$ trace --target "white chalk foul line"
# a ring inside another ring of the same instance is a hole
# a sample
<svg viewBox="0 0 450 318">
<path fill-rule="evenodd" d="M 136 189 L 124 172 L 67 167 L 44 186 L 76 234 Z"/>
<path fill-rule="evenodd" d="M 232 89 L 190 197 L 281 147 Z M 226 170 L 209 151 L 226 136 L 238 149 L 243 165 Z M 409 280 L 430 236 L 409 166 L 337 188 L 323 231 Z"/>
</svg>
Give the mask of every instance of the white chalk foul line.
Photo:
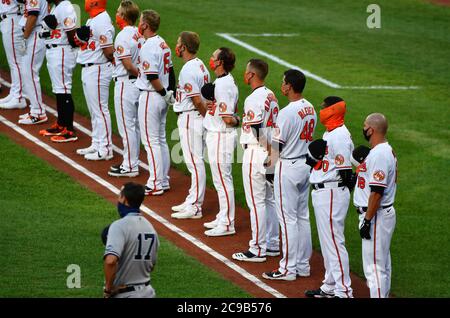
<svg viewBox="0 0 450 318">
<path fill-rule="evenodd" d="M 255 276 L 233 262 L 196 238 L 181 229 L 146 206 L 142 204 L 141 210 L 173 232 L 176 233 L 202 250 L 233 270 L 263 290 L 278 298 L 286 298 L 286 296 L 263 282 Z M 34 143 L 47 151 L 59 159 L 63 161 L 93 180 L 112 192 L 117 195 L 119 194 L 120 190 L 116 187 L 63 154 L 54 148 L 43 142 L 12 122 L 0 115 L 0 122 L 1 122 Z M 82 128 L 84 133 L 86 130 L 90 136 L 91 132 L 86 128 L 77 123 L 74 123 L 78 129 Z M 10 88 L 11 84 L 0 78 L 0 83 Z M 51 108 L 45 104 L 45 107 L 51 112 L 56 112 Z"/>
<path fill-rule="evenodd" d="M 237 33 L 233 34 L 229 33 L 216 33 L 216 35 L 259 55 L 263 56 L 277 63 L 290 69 L 297 69 L 303 72 L 306 76 L 315 80 L 327 86 L 333 88 L 338 89 L 379 90 L 415 90 L 421 88 L 418 86 L 394 86 L 384 85 L 362 86 L 343 86 L 322 77 L 298 66 L 290 63 L 272 54 L 268 53 L 253 46 L 243 41 L 236 38 L 236 36 L 252 36 L 248 34 L 241 34 Z M 264 35 L 262 34 L 254 34 L 253 36 L 276 36 L 276 34 L 268 34 Z M 287 34 L 282 34 L 279 36 L 294 36 L 294 34 L 291 35 Z"/>
</svg>

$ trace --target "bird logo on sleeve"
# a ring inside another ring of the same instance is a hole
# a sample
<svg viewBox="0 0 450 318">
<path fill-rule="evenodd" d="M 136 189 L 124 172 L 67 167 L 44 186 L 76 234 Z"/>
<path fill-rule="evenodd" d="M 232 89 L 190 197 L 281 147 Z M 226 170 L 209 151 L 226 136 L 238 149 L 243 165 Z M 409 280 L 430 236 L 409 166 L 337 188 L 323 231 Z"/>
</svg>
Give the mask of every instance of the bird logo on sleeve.
<svg viewBox="0 0 450 318">
<path fill-rule="evenodd" d="M 124 53 L 124 49 L 123 46 L 121 46 L 119 45 L 116 50 L 119 55 L 122 55 Z"/>
<path fill-rule="evenodd" d="M 227 106 L 226 103 L 223 102 L 219 104 L 219 109 L 221 113 L 225 112 L 227 110 Z"/>
<path fill-rule="evenodd" d="M 338 166 L 340 166 L 344 164 L 344 160 L 345 161 L 343 156 L 339 154 L 337 156 L 336 154 L 335 160 L 335 164 Z"/>
<path fill-rule="evenodd" d="M 377 181 L 380 182 L 384 180 L 385 178 L 385 173 L 383 171 L 379 170 L 377 171 L 373 174 L 373 178 Z"/>
<path fill-rule="evenodd" d="M 187 83 L 184 85 L 184 89 L 186 93 L 191 93 L 193 88 L 191 84 Z"/>
</svg>

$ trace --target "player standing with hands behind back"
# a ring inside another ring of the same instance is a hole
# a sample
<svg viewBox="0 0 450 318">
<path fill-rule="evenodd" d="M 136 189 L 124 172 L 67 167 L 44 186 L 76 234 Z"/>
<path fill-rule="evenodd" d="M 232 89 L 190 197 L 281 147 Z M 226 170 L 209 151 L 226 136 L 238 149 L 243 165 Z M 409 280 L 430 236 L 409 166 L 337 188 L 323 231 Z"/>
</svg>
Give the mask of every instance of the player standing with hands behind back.
<svg viewBox="0 0 450 318">
<path fill-rule="evenodd" d="M 141 139 L 147 153 L 150 175 L 146 187 L 146 195 L 162 195 L 164 191 L 170 189 L 168 173 L 170 166 L 170 154 L 166 139 L 166 121 L 168 106 L 175 103 L 174 93 L 176 81 L 171 58 L 171 51 L 164 39 L 157 34 L 160 23 L 160 16 L 156 11 L 150 10 L 144 10 L 141 15 L 139 25 L 139 33 L 145 38 L 145 42 L 140 51 L 139 77 L 135 84 L 141 92 L 139 100 L 139 107 L 138 114 L 141 133 Z"/>
<path fill-rule="evenodd" d="M 89 111 L 91 116 L 92 132 L 92 144 L 87 148 L 77 150 L 77 154 L 83 155 L 86 160 L 109 160 L 113 158 L 112 145 L 111 119 L 108 105 L 109 97 L 109 86 L 112 79 L 113 65 L 112 65 L 114 49 L 113 42 L 115 31 L 110 17 L 106 11 L 106 0 L 85 0 L 85 9 L 90 17 L 87 21 L 85 26 L 83 26 L 76 31 L 75 41 L 80 48 L 77 61 L 82 66 L 82 75 L 83 89 Z"/>
<path fill-rule="evenodd" d="M 233 77 L 230 72 L 234 69 L 235 63 L 235 55 L 230 48 L 223 47 L 216 50 L 210 59 L 210 66 L 217 77 L 214 83 L 214 101 L 209 103 L 208 109 L 204 121 L 204 126 L 206 130 L 206 143 L 214 185 L 218 194 L 220 211 L 216 216 L 215 220 L 203 224 L 208 230 L 204 232 L 208 236 L 222 236 L 235 234 L 234 220 L 235 216 L 235 206 L 234 189 L 232 173 L 232 167 L 234 150 L 236 146 L 237 136 L 236 128 L 239 124 L 239 118 L 235 115 L 238 101 L 238 90 Z"/>
<path fill-rule="evenodd" d="M 313 106 L 302 96 L 306 81 L 304 74 L 298 70 L 291 69 L 285 72 L 281 89 L 283 95 L 287 97 L 290 103 L 280 111 L 277 120 L 277 127 L 273 139 L 273 144 L 271 156 L 272 165 L 278 156 L 276 149 L 279 149 L 279 159 L 276 163 L 274 181 L 274 187 L 276 208 L 281 230 L 283 257 L 279 263 L 279 268 L 263 274 L 264 279 L 294 281 L 297 275 L 301 277 L 307 277 L 311 274 L 309 260 L 312 253 L 312 246 L 308 204 L 309 194 L 309 186 L 310 166 L 306 164 L 306 156 L 309 143 L 313 140 L 313 135 L 316 125 L 317 116 Z"/>
<path fill-rule="evenodd" d="M 202 206 L 204 198 L 206 185 L 206 178 L 205 167 L 203 158 L 204 146 L 204 142 L 203 138 L 204 132 L 203 121 L 206 111 L 206 105 L 201 95 L 201 88 L 210 81 L 209 73 L 204 64 L 196 55 L 200 45 L 200 40 L 198 34 L 193 32 L 185 31 L 180 34 L 177 41 L 176 54 L 178 57 L 182 58 L 185 63 L 179 75 L 179 80 L 176 97 L 176 102 L 173 107 L 174 111 L 179 115 L 177 121 L 184 160 L 191 175 L 191 185 L 188 195 L 182 204 L 172 207 L 174 212 L 171 216 L 177 219 L 197 219 L 202 217 Z"/>
<path fill-rule="evenodd" d="M 384 115 L 379 113 L 373 113 L 368 116 L 364 122 L 363 135 L 370 144 L 371 149 L 367 157 L 357 168 L 357 182 L 353 200 L 360 217 L 360 235 L 362 239 L 362 252 L 364 273 L 370 289 L 370 297 L 375 298 L 389 298 L 391 283 L 391 266 L 390 245 L 396 222 L 396 214 L 394 206 L 397 183 L 397 159 L 393 150 L 386 139 L 388 123 Z"/>
</svg>

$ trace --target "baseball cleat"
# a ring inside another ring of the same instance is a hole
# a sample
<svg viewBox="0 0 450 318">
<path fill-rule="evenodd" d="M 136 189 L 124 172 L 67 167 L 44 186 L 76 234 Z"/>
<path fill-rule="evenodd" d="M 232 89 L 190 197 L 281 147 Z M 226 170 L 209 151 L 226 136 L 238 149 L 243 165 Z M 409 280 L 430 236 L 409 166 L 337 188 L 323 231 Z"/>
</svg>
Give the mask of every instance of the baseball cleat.
<svg viewBox="0 0 450 318">
<path fill-rule="evenodd" d="M 18 98 L 11 98 L 10 100 L 5 103 L 0 104 L 0 108 L 5 109 L 22 109 L 27 107 L 27 105 L 25 99 L 22 98 L 21 102 Z"/>
<path fill-rule="evenodd" d="M 212 229 L 216 228 L 218 225 L 218 224 L 217 220 L 213 220 L 215 221 L 208 222 L 203 224 L 205 228 Z"/>
<path fill-rule="evenodd" d="M 171 215 L 172 218 L 177 219 L 198 219 L 202 218 L 202 212 L 200 211 L 195 212 L 193 211 L 184 210 L 184 211 L 173 213 Z"/>
<path fill-rule="evenodd" d="M 306 290 L 305 292 L 305 296 L 309 298 L 335 298 L 335 297 L 334 293 L 326 293 L 319 288 L 320 289 L 314 290 Z"/>
<path fill-rule="evenodd" d="M 40 124 L 46 122 L 47 122 L 48 119 L 46 115 L 38 116 L 37 117 L 35 116 L 29 115 L 29 116 L 25 118 L 19 119 L 18 123 L 24 125 L 33 125 Z"/>
<path fill-rule="evenodd" d="M 258 263 L 261 262 L 265 262 L 266 260 L 266 256 L 258 256 L 249 251 L 244 252 L 236 253 L 232 254 L 232 258 L 239 261 L 252 262 Z"/>
<path fill-rule="evenodd" d="M 310 272 L 302 272 L 304 273 L 300 272 L 297 272 L 296 277 L 299 278 L 305 278 L 310 277 Z"/>
<path fill-rule="evenodd" d="M 44 129 L 39 131 L 39 134 L 43 136 L 56 136 L 61 135 L 61 133 L 66 129 L 62 126 L 58 125 L 58 123 L 54 123 L 50 128 Z"/>
<path fill-rule="evenodd" d="M 206 231 L 204 232 L 206 236 L 213 237 L 225 236 L 232 235 L 236 233 L 234 228 L 230 228 L 228 231 L 225 227 L 220 227 L 218 226 L 214 228 Z"/>
<path fill-rule="evenodd" d="M 283 274 L 277 269 L 270 272 L 266 272 L 262 274 L 262 277 L 266 279 L 273 280 L 279 280 L 294 281 L 296 280 L 296 276 L 294 275 Z"/>
<path fill-rule="evenodd" d="M 24 119 L 30 116 L 30 113 L 29 112 L 21 115 L 19 115 L 19 119 Z"/>
<path fill-rule="evenodd" d="M 97 152 L 91 153 L 86 154 L 84 157 L 86 160 L 95 161 L 106 160 L 110 160 L 114 157 L 113 156 L 112 152 L 108 152 L 104 154 L 101 154 L 98 150 Z"/>
<path fill-rule="evenodd" d="M 77 149 L 76 152 L 79 156 L 80 155 L 84 156 L 84 155 L 97 152 L 97 150 L 92 146 L 88 146 L 90 147 L 79 149 Z"/>
<path fill-rule="evenodd" d="M 73 131 L 70 131 L 66 129 L 65 129 L 59 134 L 61 135 L 55 135 L 50 138 L 51 141 L 53 142 L 60 143 L 73 142 L 77 140 L 78 140 L 78 138 Z"/>
<path fill-rule="evenodd" d="M 10 94 L 6 96 L 5 97 L 0 99 L 0 105 L 5 104 L 10 101 L 13 97 L 14 96 L 11 96 Z"/>
<path fill-rule="evenodd" d="M 162 189 L 158 189 L 154 190 L 146 186 L 145 189 L 145 195 L 148 196 L 159 196 L 163 194 L 164 194 L 164 190 Z"/>
<path fill-rule="evenodd" d="M 108 175 L 110 176 L 117 177 L 136 177 L 139 175 L 139 171 L 132 171 L 126 170 L 122 168 L 119 165 L 119 168 L 114 170 L 112 168 L 116 168 L 118 166 L 114 166 L 112 167 L 111 167 L 110 171 L 108 171 Z"/>
<path fill-rule="evenodd" d="M 164 191 L 169 191 L 171 188 L 169 184 L 165 185 L 162 186 L 162 187 Z"/>
<path fill-rule="evenodd" d="M 175 212 L 182 212 L 186 207 L 186 203 L 182 203 L 182 204 L 174 206 L 172 206 L 171 210 Z"/>
<path fill-rule="evenodd" d="M 279 256 L 281 254 L 279 250 L 266 249 L 266 256 L 275 257 Z"/>
</svg>

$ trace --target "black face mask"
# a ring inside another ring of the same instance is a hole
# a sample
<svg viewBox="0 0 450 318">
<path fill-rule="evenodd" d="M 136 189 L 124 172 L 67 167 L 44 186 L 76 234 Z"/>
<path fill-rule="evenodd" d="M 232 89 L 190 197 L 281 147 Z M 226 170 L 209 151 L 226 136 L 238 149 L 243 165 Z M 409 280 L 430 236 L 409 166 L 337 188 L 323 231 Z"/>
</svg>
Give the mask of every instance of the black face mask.
<svg viewBox="0 0 450 318">
<path fill-rule="evenodd" d="M 363 128 L 363 134 L 366 140 L 369 141 L 370 141 L 371 134 L 370 137 L 367 133 L 370 128 L 370 127 L 366 129 Z"/>
</svg>

